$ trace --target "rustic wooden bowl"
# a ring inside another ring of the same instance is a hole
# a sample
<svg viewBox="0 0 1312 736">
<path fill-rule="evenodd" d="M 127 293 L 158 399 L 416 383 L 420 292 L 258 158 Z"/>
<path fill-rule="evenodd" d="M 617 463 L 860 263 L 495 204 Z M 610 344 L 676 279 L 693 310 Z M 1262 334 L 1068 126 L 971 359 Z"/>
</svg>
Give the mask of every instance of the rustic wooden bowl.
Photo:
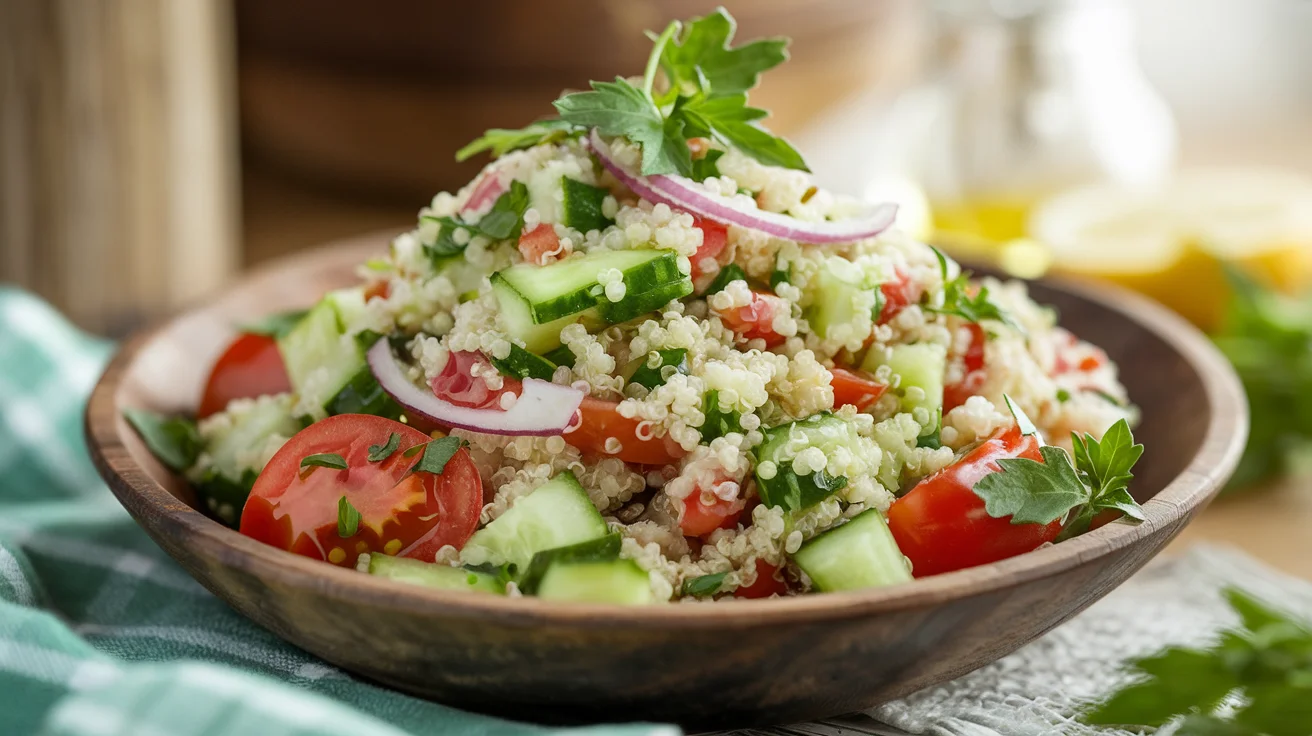
<svg viewBox="0 0 1312 736">
<path fill-rule="evenodd" d="M 92 457 L 116 496 L 152 537 L 201 583 L 246 616 L 325 660 L 376 681 L 451 705 L 515 718 L 560 722 L 627 720 L 673 721 L 690 728 L 740 727 L 791 722 L 855 711 L 958 676 L 991 662 L 1067 620 L 1122 582 L 1164 546 L 1210 500 L 1235 466 L 1246 436 L 1247 408 L 1233 371 L 1199 332 L 1166 310 L 1130 293 L 1101 286 L 1038 282 L 1031 287 L 1037 300 L 1057 306 L 1067 327 L 1105 348 L 1120 365 L 1131 396 L 1144 410 L 1137 436 L 1147 447 L 1133 489 L 1148 518 L 1140 525 L 1116 522 L 1074 540 L 1001 562 L 878 590 L 771 600 L 624 608 L 449 593 L 392 583 L 283 552 L 233 532 L 195 511 L 187 485 L 155 460 L 120 416 L 125 407 L 184 413 L 194 410 L 207 369 L 238 323 L 270 312 L 309 304 L 325 290 L 352 282 L 354 265 L 383 247 L 387 237 L 376 234 L 292 258 L 258 271 L 220 298 L 128 341 L 112 361 L 90 400 L 85 421 Z"/>
</svg>

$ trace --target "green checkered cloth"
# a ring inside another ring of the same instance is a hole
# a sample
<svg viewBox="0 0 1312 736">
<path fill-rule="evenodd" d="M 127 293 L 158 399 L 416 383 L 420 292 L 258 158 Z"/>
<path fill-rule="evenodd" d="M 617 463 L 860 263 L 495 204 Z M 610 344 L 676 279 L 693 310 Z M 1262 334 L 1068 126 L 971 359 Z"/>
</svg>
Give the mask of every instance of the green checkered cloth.
<svg viewBox="0 0 1312 736">
<path fill-rule="evenodd" d="M 539 734 L 592 733 L 601 736 L 667 736 L 678 732 L 667 726 L 633 725 L 561 731 L 469 714 L 362 682 L 290 645 L 244 619 L 198 585 L 140 531 L 98 477 L 85 453 L 81 425 L 84 402 L 113 346 L 79 332 L 45 303 L 23 292 L 0 286 L 0 733 L 70 736 L 229 736 L 314 734 L 328 736 L 535 736 Z"/>
</svg>

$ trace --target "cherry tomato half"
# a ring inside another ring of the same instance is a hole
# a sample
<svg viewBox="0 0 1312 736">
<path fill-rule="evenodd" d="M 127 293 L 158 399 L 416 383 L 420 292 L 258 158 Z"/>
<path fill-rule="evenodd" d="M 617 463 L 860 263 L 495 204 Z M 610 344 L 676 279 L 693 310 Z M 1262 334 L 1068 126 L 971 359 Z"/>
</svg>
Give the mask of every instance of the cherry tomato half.
<svg viewBox="0 0 1312 736">
<path fill-rule="evenodd" d="M 242 334 L 231 343 L 214 365 L 207 381 L 197 415 L 201 419 L 223 410 L 232 399 L 249 398 L 288 391 L 291 387 L 284 363 L 274 338 L 262 335 Z"/>
<path fill-rule="evenodd" d="M 887 389 L 888 385 L 878 381 L 868 373 L 840 368 L 832 368 L 831 373 L 831 384 L 834 394 L 834 403 L 835 409 L 850 404 L 855 406 L 858 411 L 864 411 L 880 399 Z"/>
<path fill-rule="evenodd" d="M 772 294 L 753 291 L 751 303 L 743 306 L 715 312 L 725 326 L 747 340 L 759 338 L 764 340 L 767 348 L 775 347 L 786 341 L 786 337 L 775 332 L 773 325 L 774 317 L 782 310 L 789 310 L 789 304 L 784 300 Z"/>
<path fill-rule="evenodd" d="M 647 465 L 664 465 L 673 463 L 686 454 L 685 450 L 667 435 L 658 438 L 645 435 L 642 439 L 638 434 L 641 419 L 624 417 L 618 411 L 618 403 L 586 396 L 580 407 L 580 421 L 577 427 L 567 431 L 563 436 L 566 441 L 583 452 L 616 457 L 626 462 Z M 616 446 L 612 443 L 608 450 L 607 441 L 613 438 L 618 442 L 618 451 L 610 452 Z"/>
<path fill-rule="evenodd" d="M 348 567 L 354 565 L 358 554 L 366 552 L 398 555 L 431 562 L 442 545 L 462 547 L 477 527 L 483 500 L 481 479 L 467 450 L 462 448 L 448 461 L 440 475 L 410 472 L 420 456 L 405 457 L 405 450 L 431 440 L 427 435 L 399 422 L 371 415 L 345 414 L 326 418 L 297 433 L 275 454 L 257 480 L 242 513 L 240 531 L 250 537 L 294 553 Z M 338 535 L 339 500 L 343 497 L 361 514 L 357 534 L 345 539 Z M 299 468 L 303 457 L 321 453 L 336 453 L 348 463 L 345 471 L 324 467 Z M 368 461 L 370 445 L 387 445 L 392 434 L 400 436 L 398 449 L 380 462 Z"/>
<path fill-rule="evenodd" d="M 746 507 L 746 501 L 740 497 L 727 501 L 714 496 L 711 504 L 704 503 L 703 493 L 705 489 L 696 487 L 683 501 L 679 525 L 682 535 L 690 537 L 706 537 L 718 529 L 734 528 Z M 716 483 L 731 480 L 724 478 Z"/>
<path fill-rule="evenodd" d="M 974 485 L 987 474 L 1000 471 L 997 459 L 1022 457 L 1042 462 L 1038 437 L 1021 435 L 1016 427 L 999 432 L 956 462 L 923 480 L 904 496 L 893 503 L 888 512 L 888 524 L 900 549 L 912 562 L 914 576 L 923 577 L 993 562 L 1027 552 L 1055 539 L 1061 529 L 1061 519 L 1048 524 L 1011 524 L 1011 517 L 993 518 L 986 513 L 984 501 L 973 492 Z"/>
</svg>

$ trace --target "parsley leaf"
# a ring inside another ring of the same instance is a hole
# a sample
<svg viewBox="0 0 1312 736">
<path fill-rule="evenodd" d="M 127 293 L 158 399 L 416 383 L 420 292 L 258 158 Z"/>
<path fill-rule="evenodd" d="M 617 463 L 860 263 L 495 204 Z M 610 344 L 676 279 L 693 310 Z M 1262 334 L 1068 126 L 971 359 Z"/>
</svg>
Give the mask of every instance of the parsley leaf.
<svg viewBox="0 0 1312 736">
<path fill-rule="evenodd" d="M 371 445 L 368 449 L 368 458 L 369 462 L 382 462 L 391 456 L 399 448 L 400 436 L 398 433 L 392 432 L 385 444 Z"/>
<path fill-rule="evenodd" d="M 723 572 L 684 579 L 680 595 L 698 597 L 708 597 L 718 592 L 727 574 Z"/>
<path fill-rule="evenodd" d="M 961 270 L 956 278 L 950 278 L 949 258 L 937 248 L 931 246 L 939 262 L 943 284 L 943 300 L 941 306 L 929 306 L 927 310 L 941 314 L 958 316 L 970 322 L 977 323 L 987 319 L 999 321 L 1023 332 L 1023 328 L 1005 311 L 989 298 L 988 287 L 973 285 L 970 280 L 971 272 Z"/>
<path fill-rule="evenodd" d="M 1312 719 L 1312 630 L 1304 623 L 1272 609 L 1237 589 L 1228 589 L 1225 597 L 1241 618 L 1242 628 L 1225 632 L 1208 648 L 1171 647 L 1130 663 L 1139 679 L 1083 713 L 1080 720 L 1089 725 L 1156 727 L 1183 717 L 1176 733 L 1201 735 L 1274 736 L 1305 734 Z M 1224 716 L 1218 711 L 1222 702 L 1237 695 L 1239 702 Z"/>
<path fill-rule="evenodd" d="M 309 309 L 299 309 L 272 314 L 250 323 L 238 326 L 239 331 L 245 334 L 258 335 L 279 338 L 287 334 L 308 313 Z"/>
<path fill-rule="evenodd" d="M 527 148 L 544 143 L 558 141 L 573 136 L 581 135 L 581 131 L 566 121 L 554 118 L 549 118 L 535 122 L 518 130 L 494 128 L 487 130 L 484 134 L 457 151 L 455 159 L 462 162 L 484 151 L 490 151 L 494 159 L 512 151 Z"/>
<path fill-rule="evenodd" d="M 342 455 L 335 453 L 319 453 L 306 456 L 301 461 L 300 466 L 300 470 L 305 470 L 314 467 L 325 467 L 338 470 L 346 470 L 348 466 L 346 461 Z"/>
<path fill-rule="evenodd" d="M 702 182 L 709 178 L 721 176 L 718 166 L 718 160 L 723 156 L 725 152 L 720 150 L 713 149 L 706 151 L 701 158 L 692 160 L 692 172 L 690 177 L 696 181 Z"/>
<path fill-rule="evenodd" d="M 783 38 L 761 39 L 733 48 L 729 47 L 736 30 L 736 22 L 722 7 L 713 12 L 689 22 L 681 40 L 674 40 L 666 46 L 660 58 L 660 65 L 665 72 L 672 90 L 692 94 L 698 92 L 709 93 L 717 96 L 744 93 L 757 85 L 760 74 L 786 61 L 788 40 Z"/>
<path fill-rule="evenodd" d="M 746 95 L 738 94 L 732 96 L 706 98 L 696 97 L 676 107 L 676 113 L 688 121 L 689 135 L 712 136 L 720 139 L 765 164 L 809 171 L 803 158 L 788 142 L 756 126 L 753 122 L 766 117 L 768 113 L 764 110 L 746 106 Z"/>
<path fill-rule="evenodd" d="M 683 120 L 674 118 L 667 120 L 649 96 L 618 76 L 614 82 L 591 82 L 592 91 L 570 94 L 556 100 L 554 104 L 563 120 L 575 125 L 597 129 L 605 136 L 624 136 L 642 148 L 641 173 L 646 174 L 676 173 L 686 176 L 692 175 L 691 155 L 683 135 Z"/>
<path fill-rule="evenodd" d="M 194 465 L 204 447 L 195 422 L 181 417 L 167 417 L 144 410 L 125 409 L 123 415 L 141 437 L 152 454 L 172 470 L 181 472 Z"/>
<path fill-rule="evenodd" d="M 337 532 L 339 537 L 344 539 L 352 537 L 358 533 L 361 516 L 360 512 L 348 501 L 347 497 L 344 495 L 339 498 L 338 507 L 338 521 Z"/>
<path fill-rule="evenodd" d="M 448 436 L 424 444 L 421 457 L 411 470 L 411 472 L 425 472 L 440 475 L 449 461 L 463 445 L 463 440 Z"/>
<path fill-rule="evenodd" d="M 518 236 L 523 227 L 523 216 L 529 206 L 530 198 L 526 184 L 518 180 L 512 180 L 506 192 L 500 195 L 488 212 L 474 225 L 453 217 L 422 217 L 420 221 L 435 221 L 441 226 L 433 244 L 426 244 L 424 248 L 430 259 L 435 261 L 464 252 L 469 240 L 462 244 L 455 241 L 455 231 L 463 228 L 469 232 L 470 236 L 481 235 L 495 241 Z"/>
</svg>

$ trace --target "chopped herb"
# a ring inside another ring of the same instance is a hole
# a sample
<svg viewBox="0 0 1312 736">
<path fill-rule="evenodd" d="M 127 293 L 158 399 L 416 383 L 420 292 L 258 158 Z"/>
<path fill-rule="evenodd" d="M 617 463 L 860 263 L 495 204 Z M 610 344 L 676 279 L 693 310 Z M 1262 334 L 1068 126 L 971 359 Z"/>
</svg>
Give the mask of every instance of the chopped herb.
<svg viewBox="0 0 1312 736">
<path fill-rule="evenodd" d="M 667 382 L 666 367 L 673 367 L 674 373 L 686 375 L 690 372 L 687 356 L 687 350 L 682 348 L 655 351 L 659 357 L 659 365 L 653 369 L 649 364 L 650 354 L 643 356 L 635 361 L 639 364 L 636 369 L 628 379 L 628 382 L 643 386 L 649 391 Z"/>
<path fill-rule="evenodd" d="M 272 314 L 250 323 L 238 326 L 239 331 L 245 334 L 259 335 L 277 338 L 284 337 L 308 313 L 308 309 L 299 309 Z"/>
<path fill-rule="evenodd" d="M 562 188 L 564 199 L 565 219 L 563 224 L 584 233 L 595 230 L 600 231 L 615 223 L 603 213 L 605 199 L 610 194 L 608 190 L 581 182 L 567 176 L 562 176 Z"/>
<path fill-rule="evenodd" d="M 940 449 L 942 446 L 941 439 L 942 417 L 942 411 L 941 407 L 935 411 L 935 421 L 933 427 L 927 429 L 925 433 L 917 437 L 917 448 Z"/>
<path fill-rule="evenodd" d="M 339 537 L 345 539 L 355 536 L 358 532 L 361 516 L 360 512 L 348 501 L 347 497 L 344 495 L 339 498 L 338 507 L 338 521 L 337 532 Z"/>
<path fill-rule="evenodd" d="M 579 135 L 579 131 L 571 124 L 558 119 L 551 118 L 538 121 L 518 130 L 494 128 L 486 131 L 480 138 L 476 139 L 456 152 L 456 161 L 464 161 L 484 151 L 490 151 L 493 158 L 498 158 L 511 151 L 527 148 L 544 143 L 562 140 Z"/>
<path fill-rule="evenodd" d="M 1071 396 L 1070 392 L 1067 389 L 1062 388 L 1057 390 L 1056 394 L 1056 398 L 1059 403 L 1064 403 L 1070 400 Z"/>
<path fill-rule="evenodd" d="M 777 288 L 780 283 L 790 283 L 791 278 L 790 265 L 788 262 L 781 262 L 777 260 L 775 267 L 770 276 L 770 287 L 773 289 Z"/>
<path fill-rule="evenodd" d="M 732 282 L 736 280 L 747 280 L 747 276 L 744 270 L 740 266 L 735 263 L 730 263 L 719 270 L 714 279 L 702 296 L 708 296 L 719 292 L 723 290 Z"/>
<path fill-rule="evenodd" d="M 510 184 L 508 190 L 500 195 L 491 208 L 476 224 L 470 224 L 453 217 L 424 217 L 420 220 L 435 221 L 440 225 L 436 241 L 423 247 L 436 268 L 445 258 L 464 252 L 469 240 L 463 244 L 456 242 L 455 233 L 461 229 L 468 231 L 470 237 L 481 235 L 494 241 L 505 240 L 520 233 L 523 227 L 523 216 L 529 205 L 529 195 L 526 184 L 514 179 Z"/>
<path fill-rule="evenodd" d="M 874 290 L 875 296 L 875 302 L 872 311 L 872 320 L 875 324 L 879 324 L 882 314 L 886 304 L 886 297 L 881 287 Z"/>
<path fill-rule="evenodd" d="M 1017 425 L 1020 430 L 1022 435 L 1029 436 L 1033 436 L 1038 435 L 1038 429 L 1019 406 L 1012 400 L 1010 396 L 1004 394 L 1004 400 Z"/>
<path fill-rule="evenodd" d="M 705 16 L 689 22 L 682 38 L 672 38 L 659 58 L 661 67 L 666 73 L 672 94 L 724 96 L 746 93 L 758 84 L 760 74 L 786 61 L 788 40 L 783 38 L 761 39 L 732 48 L 731 44 L 736 30 L 736 20 L 721 7 Z"/>
<path fill-rule="evenodd" d="M 428 442 L 423 445 L 423 453 L 419 460 L 411 470 L 413 472 L 425 472 L 440 475 L 448 462 L 464 444 L 462 439 L 448 436 Z"/>
<path fill-rule="evenodd" d="M 737 411 L 731 410 L 726 412 L 720 408 L 718 389 L 709 390 L 704 396 L 703 405 L 703 411 L 705 419 L 700 431 L 702 436 L 703 443 L 709 443 L 716 438 L 724 436 L 732 432 L 741 432 L 740 415 Z"/>
<path fill-rule="evenodd" d="M 1024 330 L 1010 315 L 989 299 L 988 287 L 971 285 L 969 272 L 962 270 L 956 278 L 950 278 L 949 260 L 943 252 L 931 246 L 938 260 L 943 283 L 943 300 L 942 305 L 926 307 L 931 312 L 954 315 L 973 323 L 988 319 L 1000 321 L 1018 330 Z"/>
<path fill-rule="evenodd" d="M 724 151 L 712 149 L 707 151 L 701 158 L 693 159 L 692 164 L 692 171 L 691 178 L 699 182 L 705 181 L 706 179 L 720 176 L 720 172 L 717 161 L 724 155 Z"/>
<path fill-rule="evenodd" d="M 382 462 L 394 454 L 399 447 L 401 437 L 397 432 L 391 432 L 386 444 L 372 445 L 368 448 L 368 458 L 369 462 Z"/>
<path fill-rule="evenodd" d="M 1223 594 L 1240 619 L 1242 627 L 1224 632 L 1207 648 L 1170 647 L 1130 663 L 1138 679 L 1079 716 L 1085 724 L 1155 728 L 1179 719 L 1178 729 L 1173 733 L 1222 736 L 1295 736 L 1307 733 L 1312 717 L 1312 630 L 1308 623 L 1271 608 L 1239 589 L 1229 588 Z"/>
<path fill-rule="evenodd" d="M 680 593 L 684 596 L 707 597 L 716 594 L 722 585 L 727 573 L 721 572 L 684 579 Z"/>
<path fill-rule="evenodd" d="M 335 453 L 319 453 L 306 456 L 301 461 L 300 466 L 300 470 L 305 470 L 314 467 L 325 467 L 338 470 L 342 470 L 347 469 L 348 465 L 346 461 L 342 455 Z"/>
<path fill-rule="evenodd" d="M 149 450 L 163 463 L 172 470 L 181 472 L 194 465 L 202 450 L 203 444 L 194 421 L 179 417 L 167 417 L 147 411 L 135 409 L 125 409 L 124 416 L 142 438 Z"/>
<path fill-rule="evenodd" d="M 367 365 L 361 368 L 325 406 L 325 410 L 329 415 L 352 414 L 367 414 L 396 420 L 402 415 L 403 410 L 390 395 L 385 392 Z"/>
</svg>

